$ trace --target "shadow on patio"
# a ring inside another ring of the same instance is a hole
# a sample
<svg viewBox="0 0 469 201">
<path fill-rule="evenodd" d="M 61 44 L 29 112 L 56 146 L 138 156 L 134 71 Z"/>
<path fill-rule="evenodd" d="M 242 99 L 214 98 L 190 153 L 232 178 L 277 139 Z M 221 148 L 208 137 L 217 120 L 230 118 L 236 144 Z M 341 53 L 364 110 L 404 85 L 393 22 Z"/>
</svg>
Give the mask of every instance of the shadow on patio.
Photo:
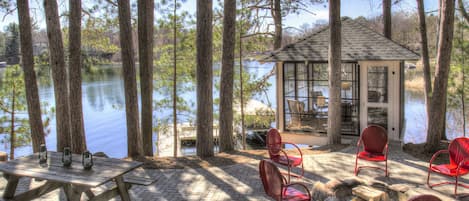
<svg viewBox="0 0 469 201">
<path fill-rule="evenodd" d="M 139 185 L 133 185 L 130 191 L 132 200 L 250 200 L 270 200 L 265 194 L 258 173 L 258 164 L 261 159 L 267 157 L 267 150 L 258 150 L 254 151 L 238 151 L 232 155 L 242 156 L 243 160 L 236 158 L 225 158 L 220 162 L 213 160 L 201 160 L 196 157 L 186 157 L 185 162 L 192 164 L 190 167 L 182 166 L 178 169 L 146 169 L 145 172 L 152 177 L 157 178 L 155 182 L 147 186 Z M 360 172 L 359 176 L 354 176 L 354 168 L 356 147 L 352 145 L 334 152 L 306 150 L 304 161 L 305 165 L 305 179 L 293 179 L 293 181 L 305 182 L 311 190 L 319 182 L 324 184 L 349 179 L 353 179 L 374 187 L 387 187 L 397 184 L 403 184 L 408 187 L 407 196 L 412 196 L 418 194 L 434 194 L 445 200 L 458 200 L 452 196 L 454 187 L 450 185 L 435 188 L 435 190 L 429 189 L 426 185 L 428 162 L 417 159 L 401 151 L 400 145 L 390 145 L 389 168 L 390 175 L 387 179 L 382 171 L 369 170 L 365 169 Z M 56 192 L 48 194 L 43 200 L 64 200 L 62 191 L 56 190 Z M 24 190 L 35 186 L 36 181 L 25 181 L 20 182 L 18 189 Z M 432 173 L 432 181 L 436 182 L 448 179 Z M 5 188 L 5 179 L 0 181 L 0 190 Z M 460 193 L 469 193 L 468 189 L 460 188 Z M 467 178 L 460 181 L 468 183 Z"/>
</svg>

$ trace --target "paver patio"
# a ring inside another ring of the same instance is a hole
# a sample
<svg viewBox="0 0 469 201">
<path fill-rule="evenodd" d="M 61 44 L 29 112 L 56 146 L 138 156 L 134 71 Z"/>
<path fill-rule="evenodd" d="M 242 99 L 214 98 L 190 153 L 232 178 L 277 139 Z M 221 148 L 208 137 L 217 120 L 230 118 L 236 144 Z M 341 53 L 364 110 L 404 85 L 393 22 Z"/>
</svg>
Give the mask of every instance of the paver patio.
<svg viewBox="0 0 469 201">
<path fill-rule="evenodd" d="M 131 200 L 166 200 L 170 201 L 181 200 L 270 200 L 265 194 L 258 173 L 258 160 L 252 160 L 252 162 L 221 167 L 200 168 L 192 169 L 149 169 L 144 172 L 152 177 L 156 177 L 157 181 L 148 186 L 134 185 L 130 190 Z M 438 187 L 431 191 L 425 184 L 427 176 L 428 162 L 421 161 L 401 151 L 399 145 L 393 143 L 390 147 L 390 155 L 389 166 L 390 178 L 385 178 L 383 172 L 374 170 L 362 170 L 357 178 L 366 182 L 382 181 L 388 184 L 405 184 L 411 187 L 408 194 L 430 193 L 434 194 L 445 200 L 458 200 L 451 196 L 454 188 L 450 185 Z M 350 146 L 340 151 L 305 156 L 305 182 L 312 188 L 314 183 L 318 181 L 325 183 L 334 179 L 354 178 L 353 170 L 355 159 L 354 154 L 356 150 L 356 146 Z M 56 190 L 44 196 L 40 200 L 65 200 L 65 196 L 62 190 Z M 23 191 L 42 183 L 23 178 L 19 183 L 18 191 Z M 0 179 L 0 190 L 2 195 L 6 184 L 6 179 Z M 444 178 L 432 173 L 433 182 L 440 181 Z M 459 193 L 469 193 L 469 189 L 459 188 Z M 466 178 L 461 180 L 465 182 L 469 182 Z M 82 200 L 86 200 L 86 196 L 82 196 Z M 114 200 L 120 200 L 117 196 Z"/>
</svg>

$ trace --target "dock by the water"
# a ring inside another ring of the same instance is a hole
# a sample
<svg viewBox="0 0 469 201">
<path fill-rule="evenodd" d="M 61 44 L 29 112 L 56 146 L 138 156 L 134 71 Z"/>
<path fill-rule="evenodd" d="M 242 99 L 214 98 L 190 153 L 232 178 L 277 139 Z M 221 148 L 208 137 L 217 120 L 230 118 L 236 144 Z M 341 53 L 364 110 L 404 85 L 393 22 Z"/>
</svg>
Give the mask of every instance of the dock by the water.
<svg viewBox="0 0 469 201">
<path fill-rule="evenodd" d="M 174 152 L 174 137 L 173 126 L 171 123 L 165 131 L 160 131 L 158 135 L 157 146 L 157 156 L 164 157 L 173 156 Z M 180 145 L 187 144 L 195 144 L 196 138 L 196 126 L 189 123 L 181 123 L 183 124 L 178 124 L 177 128 L 178 136 L 177 142 L 178 148 L 178 156 L 184 155 Z M 219 129 L 217 125 L 214 125 L 213 128 L 214 144 L 218 145 L 219 133 Z"/>
</svg>

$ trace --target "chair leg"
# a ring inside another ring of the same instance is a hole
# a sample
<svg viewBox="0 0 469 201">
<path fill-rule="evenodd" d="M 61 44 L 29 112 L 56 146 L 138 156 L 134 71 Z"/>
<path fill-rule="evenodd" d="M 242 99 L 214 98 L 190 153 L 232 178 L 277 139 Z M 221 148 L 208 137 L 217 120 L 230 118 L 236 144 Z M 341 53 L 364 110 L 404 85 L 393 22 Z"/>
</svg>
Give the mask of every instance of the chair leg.
<svg viewBox="0 0 469 201">
<path fill-rule="evenodd" d="M 388 167 L 387 158 L 385 161 L 385 177 L 388 177 Z"/>
<path fill-rule="evenodd" d="M 301 171 L 302 169 L 301 178 L 305 177 L 304 176 L 304 166 L 302 161 L 301 166 Z"/>
<path fill-rule="evenodd" d="M 456 196 L 457 195 L 458 181 L 459 176 L 456 176 L 455 181 L 456 179 L 455 186 L 454 195 Z"/>
<path fill-rule="evenodd" d="M 358 157 L 356 157 L 355 166 L 355 170 L 354 171 L 356 177 L 358 173 L 357 164 L 358 166 Z"/>
<path fill-rule="evenodd" d="M 428 172 L 427 181 L 427 186 L 430 188 L 432 188 L 429 182 L 430 176 L 430 172 Z"/>
<path fill-rule="evenodd" d="M 291 180 L 290 176 L 291 178 L 291 166 L 288 166 L 288 183 L 290 183 L 290 178 Z"/>
<path fill-rule="evenodd" d="M 429 167 L 428 172 L 427 181 L 427 185 L 429 188 L 433 188 L 432 187 L 429 182 L 430 178 L 431 169 Z"/>
</svg>

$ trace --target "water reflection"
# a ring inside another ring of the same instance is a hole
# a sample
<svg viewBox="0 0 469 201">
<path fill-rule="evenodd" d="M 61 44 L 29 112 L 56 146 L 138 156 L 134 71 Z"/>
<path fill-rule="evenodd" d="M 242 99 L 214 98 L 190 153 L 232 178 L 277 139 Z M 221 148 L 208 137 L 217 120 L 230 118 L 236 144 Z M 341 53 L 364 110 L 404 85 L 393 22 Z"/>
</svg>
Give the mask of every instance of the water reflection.
<svg viewBox="0 0 469 201">
<path fill-rule="evenodd" d="M 83 108 L 85 131 L 88 149 L 92 152 L 102 151 L 112 157 L 121 158 L 126 156 L 127 152 L 126 120 L 124 104 L 125 100 L 124 86 L 122 76 L 122 70 L 119 65 L 107 65 L 98 67 L 92 71 L 83 73 L 82 94 Z M 48 102 L 51 106 L 55 105 L 54 94 L 50 70 L 40 66 L 39 78 L 39 94 L 42 101 Z M 195 109 L 195 88 L 190 85 L 182 85 L 178 87 L 190 88 L 194 90 L 179 94 L 179 97 L 188 103 L 189 110 Z M 56 150 L 56 120 L 52 118 L 50 128 L 51 132 L 46 138 L 46 142 L 48 150 Z M 261 65 L 257 64 L 247 65 L 247 68 L 260 76 L 271 70 L 272 64 L 267 64 Z M 154 112 L 155 122 L 159 119 L 169 117 L 172 113 L 172 109 L 165 107 L 160 108 L 155 108 Z M 23 156 L 32 153 L 32 148 L 30 146 L 17 148 L 15 152 L 16 156 Z M 179 123 L 190 121 L 194 119 L 193 115 L 181 111 L 178 118 Z M 160 100 L 165 97 L 157 92 L 165 93 L 170 90 L 155 89 L 154 94 L 154 100 Z M 193 148 L 187 147 L 182 152 L 189 154 L 194 154 Z M 274 84 L 266 93 L 271 94 L 275 94 Z M 152 140 L 155 152 L 156 150 L 156 135 L 154 135 Z M 6 147 L 1 147 L 0 150 L 8 152 Z M 214 98 L 218 97 L 218 92 L 214 91 Z M 268 66 L 259 69 L 258 66 Z M 274 82 L 273 76 L 269 81 Z M 214 82 L 219 81 L 219 79 L 214 79 Z M 219 110 L 215 106 L 214 111 Z M 251 69 L 250 66 L 257 67 Z"/>
<path fill-rule="evenodd" d="M 98 71 L 83 74 L 83 82 L 82 86 L 83 92 L 83 104 L 84 120 L 88 149 L 92 152 L 102 151 L 112 157 L 125 157 L 127 152 L 125 111 L 124 108 L 125 99 L 124 88 L 120 66 L 109 66 L 100 66 Z M 420 143 L 425 142 L 426 134 L 426 118 L 424 97 L 423 92 L 405 91 L 405 127 L 403 139 L 406 142 Z M 41 74 L 39 77 L 39 90 L 41 101 L 45 101 L 54 106 L 54 94 L 49 71 L 41 69 Z M 448 127 L 447 131 L 449 140 L 462 135 L 461 123 L 462 115 L 458 108 L 448 108 L 447 118 Z M 275 77 L 271 77 L 268 81 L 272 84 L 265 93 L 253 97 L 263 102 L 271 105 L 271 107 L 276 108 L 275 89 Z M 252 62 L 246 65 L 246 68 L 253 74 L 259 77 L 269 72 L 273 64 L 260 64 Z M 46 139 L 48 150 L 56 150 L 56 138 L 55 119 L 51 119 L 51 132 Z M 191 91 L 184 94 L 180 94 L 180 97 L 189 102 L 189 107 L 194 108 L 195 91 Z M 171 115 L 171 109 L 154 110 L 154 118 L 162 118 Z M 20 156 L 32 153 L 31 147 L 21 147 L 16 150 L 16 155 Z M 193 117 L 184 114 L 180 116 L 180 122 L 184 122 Z M 188 148 L 184 152 L 185 154 L 194 153 L 193 149 Z M 163 97 L 154 92 L 154 99 L 160 99 Z M 1 146 L 0 150 L 5 151 L 5 147 Z M 156 143 L 156 135 L 152 141 Z M 156 150 L 155 143 L 153 143 L 154 150 Z M 214 98 L 218 96 L 216 92 Z"/>
<path fill-rule="evenodd" d="M 426 139 L 426 132 L 427 128 L 426 126 L 427 118 L 425 108 L 424 92 L 405 90 L 405 130 L 403 131 L 404 137 L 404 143 L 424 143 Z"/>
<path fill-rule="evenodd" d="M 102 151 L 112 157 L 125 157 L 127 144 L 125 114 L 125 110 L 123 110 L 124 100 L 124 92 L 123 81 L 121 77 L 121 68 L 118 66 L 106 65 L 108 66 L 100 66 L 98 71 L 90 73 L 83 73 L 83 81 L 82 85 L 83 99 L 83 109 L 85 130 L 88 149 L 92 152 Z M 41 75 L 39 79 L 39 95 L 42 101 L 48 102 L 51 106 L 55 105 L 53 86 L 51 85 L 50 71 L 41 70 Z M 56 131 L 55 127 L 56 122 L 53 118 L 51 121 L 51 132 L 46 138 L 46 143 L 49 150 L 56 150 Z M 20 156 L 32 153 L 31 147 L 21 147 L 16 149 L 16 155 Z"/>
<path fill-rule="evenodd" d="M 404 143 L 424 143 L 426 140 L 427 128 L 426 124 L 427 120 L 424 95 L 423 91 L 417 91 L 405 90 L 405 118 Z M 446 137 L 450 140 L 458 137 L 463 136 L 462 124 L 462 114 L 461 109 L 456 106 L 448 106 L 446 114 Z"/>
</svg>

